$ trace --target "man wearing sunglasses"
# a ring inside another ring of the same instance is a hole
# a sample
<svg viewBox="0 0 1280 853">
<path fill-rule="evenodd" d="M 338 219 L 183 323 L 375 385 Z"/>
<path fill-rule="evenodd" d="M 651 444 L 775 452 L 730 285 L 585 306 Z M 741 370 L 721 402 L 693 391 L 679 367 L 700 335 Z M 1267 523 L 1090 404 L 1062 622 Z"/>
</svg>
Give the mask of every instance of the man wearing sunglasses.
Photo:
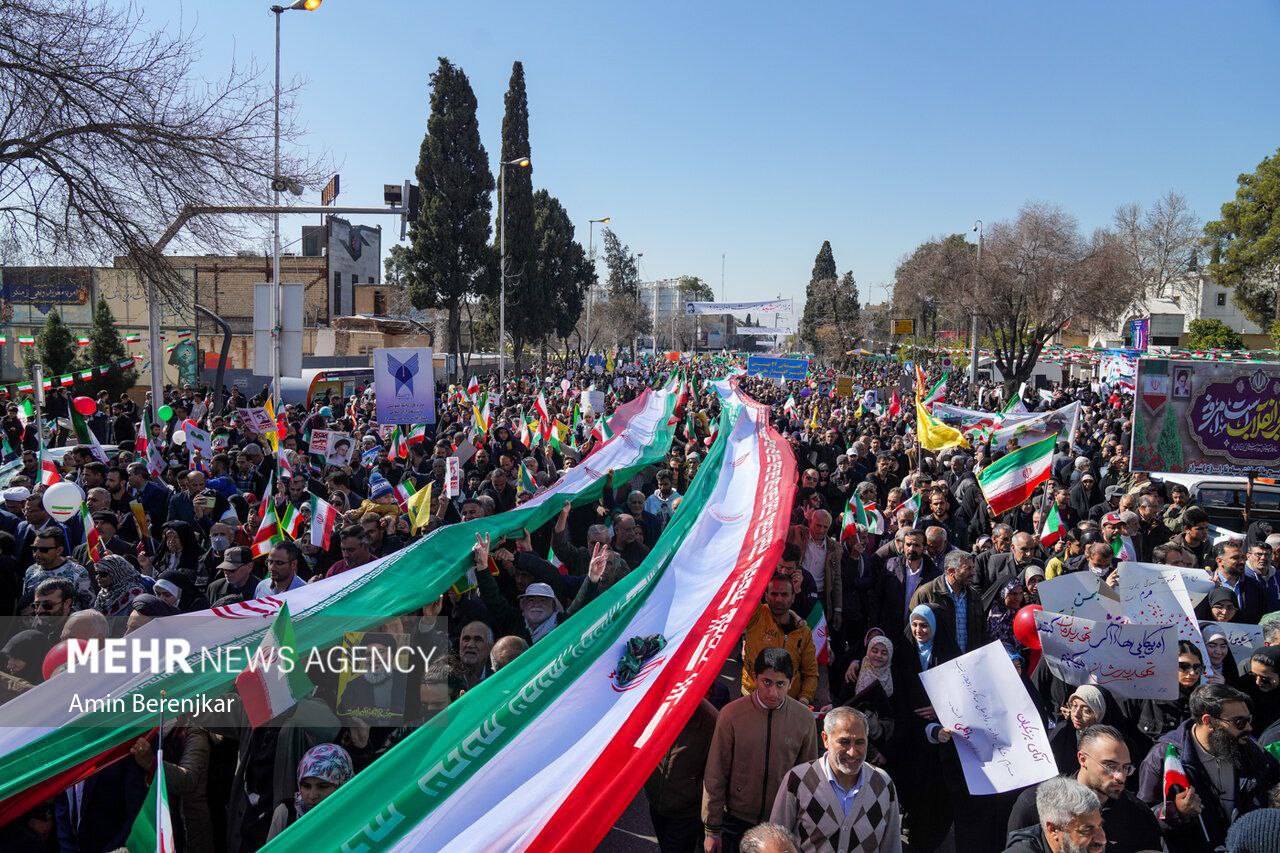
<svg viewBox="0 0 1280 853">
<path fill-rule="evenodd" d="M 31 547 L 33 564 L 26 570 L 23 581 L 23 607 L 28 606 L 33 600 L 36 590 L 42 582 L 54 578 L 63 578 L 71 582 L 77 590 L 77 596 L 83 603 L 88 601 L 91 595 L 89 574 L 84 567 L 66 558 L 64 553 L 65 543 L 64 534 L 60 528 L 51 525 L 40 528 L 35 534 Z"/>
<path fill-rule="evenodd" d="M 1230 824 L 1243 814 L 1268 806 L 1268 793 L 1280 780 L 1280 764 L 1254 741 L 1249 700 L 1245 694 L 1221 683 L 1198 686 L 1189 699 L 1190 719 L 1160 737 L 1142 762 L 1138 796 L 1157 809 L 1169 853 L 1215 849 L 1224 843 Z M 1164 763 L 1168 744 L 1174 745 L 1191 786 L 1172 797 L 1172 804 L 1164 805 Z"/>
<path fill-rule="evenodd" d="M 1107 853 L 1126 853 L 1161 849 L 1161 828 L 1151 810 L 1131 792 L 1125 789 L 1126 781 L 1135 771 L 1127 744 L 1121 732 L 1109 725 L 1099 724 L 1088 727 L 1081 733 L 1078 743 L 1077 759 L 1079 767 L 1073 778 L 1094 792 L 1101 803 L 1101 815 L 1106 833 Z M 1036 806 L 1036 788 L 1029 788 L 1019 796 L 1008 821 L 1008 833 L 1039 825 L 1041 819 Z"/>
</svg>

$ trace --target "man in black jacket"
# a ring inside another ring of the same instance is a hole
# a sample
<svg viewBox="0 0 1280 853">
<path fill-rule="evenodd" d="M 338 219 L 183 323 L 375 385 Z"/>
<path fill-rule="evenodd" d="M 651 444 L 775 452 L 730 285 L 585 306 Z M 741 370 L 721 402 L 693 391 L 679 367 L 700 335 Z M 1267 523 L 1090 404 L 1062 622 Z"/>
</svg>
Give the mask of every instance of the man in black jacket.
<svg viewBox="0 0 1280 853">
<path fill-rule="evenodd" d="M 1077 759 L 1080 766 L 1073 778 L 1096 794 L 1101 804 L 1100 811 L 1107 835 L 1107 853 L 1136 853 L 1161 849 L 1161 828 L 1151 810 L 1135 794 L 1125 789 L 1125 781 L 1134 771 L 1129 750 L 1122 733 L 1109 725 L 1094 725 L 1082 731 L 1078 744 Z M 1040 825 L 1040 816 L 1036 806 L 1036 788 L 1029 788 L 1019 796 L 1008 820 L 1008 831 L 1011 835 L 1018 830 Z"/>
<path fill-rule="evenodd" d="M 1247 695 L 1223 684 L 1206 684 L 1194 689 L 1189 700 L 1190 719 L 1158 738 L 1141 765 L 1138 796 L 1158 814 L 1169 853 L 1213 850 L 1223 843 L 1231 823 L 1242 814 L 1268 806 L 1268 793 L 1280 780 L 1280 764 L 1251 737 L 1252 717 Z M 1171 806 L 1165 806 L 1164 783 L 1164 764 L 1168 745 L 1174 746 L 1190 785 L 1175 795 Z"/>
<path fill-rule="evenodd" d="M 986 563 L 987 571 L 986 575 L 979 574 L 977 581 L 981 596 L 984 613 L 989 610 L 999 594 L 1000 589 L 1011 580 L 1022 578 L 1026 569 L 1033 565 L 1039 565 L 1035 552 L 1036 538 L 1027 533 L 1019 532 L 1012 537 L 1011 552 L 996 554 Z"/>
</svg>

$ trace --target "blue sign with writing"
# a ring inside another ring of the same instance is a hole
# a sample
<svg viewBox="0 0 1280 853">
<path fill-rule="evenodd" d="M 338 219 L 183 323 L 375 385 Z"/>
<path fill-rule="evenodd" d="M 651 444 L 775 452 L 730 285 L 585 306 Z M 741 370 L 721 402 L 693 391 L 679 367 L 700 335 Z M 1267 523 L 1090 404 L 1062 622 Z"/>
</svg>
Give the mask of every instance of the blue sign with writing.
<svg viewBox="0 0 1280 853">
<path fill-rule="evenodd" d="M 749 356 L 747 367 L 747 374 L 769 378 L 779 378 L 787 380 L 804 380 L 807 376 L 809 368 L 809 360 L 805 358 L 789 358 L 758 355 Z"/>
</svg>

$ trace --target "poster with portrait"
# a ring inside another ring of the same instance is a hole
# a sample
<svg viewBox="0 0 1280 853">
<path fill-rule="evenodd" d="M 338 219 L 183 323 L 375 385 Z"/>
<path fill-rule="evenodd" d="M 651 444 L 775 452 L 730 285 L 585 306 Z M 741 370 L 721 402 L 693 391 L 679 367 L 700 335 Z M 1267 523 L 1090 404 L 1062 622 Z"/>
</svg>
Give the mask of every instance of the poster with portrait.
<svg viewBox="0 0 1280 853">
<path fill-rule="evenodd" d="M 341 646 L 344 665 L 338 680 L 337 713 L 342 719 L 359 718 L 371 726 L 395 726 L 403 722 L 410 676 L 416 672 L 420 678 L 422 662 L 407 635 L 376 632 L 350 632 L 345 634 Z"/>
<path fill-rule="evenodd" d="M 355 443 L 350 433 L 335 431 L 329 431 L 328 440 L 328 449 L 325 456 L 326 465 L 340 467 L 349 465 L 353 457 L 355 447 Z"/>
<path fill-rule="evenodd" d="M 1139 360 L 1130 468 L 1135 472 L 1200 474 L 1210 476 L 1253 476 L 1275 477 L 1280 475 L 1280 364 L 1268 363 L 1146 358 Z"/>
</svg>

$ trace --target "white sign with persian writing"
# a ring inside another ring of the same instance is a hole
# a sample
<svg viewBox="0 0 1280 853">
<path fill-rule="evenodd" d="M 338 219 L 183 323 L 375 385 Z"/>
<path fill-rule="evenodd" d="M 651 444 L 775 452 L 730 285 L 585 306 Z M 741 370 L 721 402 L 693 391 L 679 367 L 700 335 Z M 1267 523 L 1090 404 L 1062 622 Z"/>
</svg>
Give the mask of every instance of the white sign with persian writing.
<svg viewBox="0 0 1280 853">
<path fill-rule="evenodd" d="M 1208 674 L 1211 666 L 1182 572 L 1178 568 L 1163 565 L 1137 562 L 1124 562 L 1116 569 L 1120 573 L 1118 587 L 1124 616 L 1131 623 L 1149 625 L 1174 625 L 1178 631 L 1178 639 L 1192 642 L 1200 651 Z"/>
<path fill-rule="evenodd" d="M 1215 626 L 1226 635 L 1230 652 L 1237 665 L 1243 669 L 1247 669 L 1250 660 L 1255 650 L 1263 646 L 1263 631 L 1261 625 L 1240 624 L 1204 621 L 1200 623 L 1202 630 L 1210 626 Z"/>
<path fill-rule="evenodd" d="M 1102 622 L 1044 610 L 1035 614 L 1042 647 L 1043 660 L 1055 676 L 1072 685 L 1094 684 L 1105 688 L 1118 697 L 1132 699 L 1173 699 L 1177 697 L 1178 647 L 1177 628 L 1173 625 L 1149 625 Z"/>
<path fill-rule="evenodd" d="M 1030 786 L 1058 774 L 1040 716 L 1002 644 L 993 642 L 922 673 L 920 677 L 940 723 L 951 731 L 970 793 L 977 795 L 1000 793 Z"/>
<path fill-rule="evenodd" d="M 1047 611 L 1103 622 L 1124 620 L 1121 604 L 1114 590 L 1102 583 L 1101 578 L 1089 570 L 1068 573 L 1038 584 L 1036 592 L 1043 607 Z"/>
<path fill-rule="evenodd" d="M 445 495 L 450 498 L 455 497 L 460 492 L 461 470 L 461 464 L 457 456 L 446 457 Z"/>
</svg>

